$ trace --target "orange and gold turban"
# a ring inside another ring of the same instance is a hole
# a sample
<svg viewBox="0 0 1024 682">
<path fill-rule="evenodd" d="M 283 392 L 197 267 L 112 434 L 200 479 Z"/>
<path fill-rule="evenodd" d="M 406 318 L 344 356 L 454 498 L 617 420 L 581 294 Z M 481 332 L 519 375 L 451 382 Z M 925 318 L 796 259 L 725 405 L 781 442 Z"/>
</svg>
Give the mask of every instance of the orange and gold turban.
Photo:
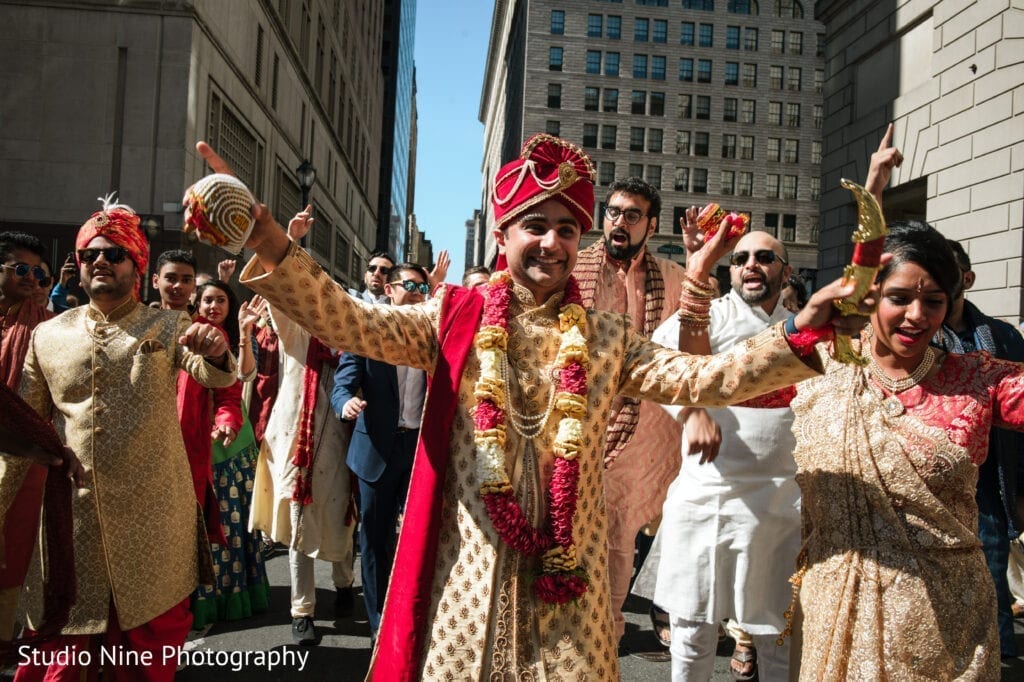
<svg viewBox="0 0 1024 682">
<path fill-rule="evenodd" d="M 124 248 L 135 265 L 136 275 L 135 298 L 139 300 L 141 281 L 148 271 L 149 247 L 147 238 L 142 230 L 139 216 L 129 206 L 110 203 L 112 198 L 108 196 L 104 200 L 104 208 L 92 215 L 81 227 L 76 238 L 76 250 L 87 248 L 88 244 L 97 236 L 104 237 L 117 246 Z"/>
<path fill-rule="evenodd" d="M 581 148 L 560 138 L 547 134 L 536 134 L 525 142 L 519 158 L 503 166 L 497 173 L 491 195 L 496 228 L 502 228 L 530 208 L 550 199 L 558 200 L 570 210 L 578 221 L 582 232 L 591 230 L 593 222 L 595 169 L 590 158 Z"/>
</svg>

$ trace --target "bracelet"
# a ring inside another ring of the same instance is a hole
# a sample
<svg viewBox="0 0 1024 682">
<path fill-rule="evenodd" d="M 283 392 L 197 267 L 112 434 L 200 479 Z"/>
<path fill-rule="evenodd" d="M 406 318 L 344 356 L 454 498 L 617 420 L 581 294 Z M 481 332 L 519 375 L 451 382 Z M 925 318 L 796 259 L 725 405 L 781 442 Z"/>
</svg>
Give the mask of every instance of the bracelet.
<svg viewBox="0 0 1024 682">
<path fill-rule="evenodd" d="M 699 295 L 702 294 L 713 298 L 717 291 L 717 287 L 709 281 L 703 282 L 689 275 L 689 273 L 684 273 L 683 278 L 683 285 L 685 289 Z"/>
<path fill-rule="evenodd" d="M 795 323 L 796 314 L 794 313 L 785 320 L 784 327 L 784 332 L 788 335 L 796 335 L 799 331 Z"/>
</svg>

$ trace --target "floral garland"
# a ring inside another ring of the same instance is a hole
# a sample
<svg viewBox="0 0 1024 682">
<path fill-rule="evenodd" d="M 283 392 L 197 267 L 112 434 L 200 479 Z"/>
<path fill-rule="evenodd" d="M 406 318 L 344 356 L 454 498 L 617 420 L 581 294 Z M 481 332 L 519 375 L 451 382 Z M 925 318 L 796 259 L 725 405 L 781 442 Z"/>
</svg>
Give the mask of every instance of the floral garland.
<svg viewBox="0 0 1024 682">
<path fill-rule="evenodd" d="M 559 314 L 559 326 L 562 336 L 554 367 L 558 369 L 558 384 L 552 406 L 562 414 L 553 446 L 555 462 L 548 495 L 549 516 L 543 527 L 533 528 L 515 497 L 505 466 L 506 424 L 505 418 L 508 321 L 512 282 L 507 271 L 498 271 L 491 278 L 486 291 L 482 323 L 474 340 L 481 367 L 474 391 L 477 403 L 474 415 L 477 474 L 486 511 L 501 539 L 518 552 L 530 556 L 541 556 L 541 572 L 532 582 L 534 594 L 548 604 L 564 604 L 580 597 L 588 589 L 589 577 L 578 565 L 573 537 L 573 522 L 577 506 L 579 475 L 578 457 L 583 445 L 582 421 L 587 415 L 587 366 L 589 361 L 585 338 L 586 320 L 578 285 L 572 276 L 568 280 Z"/>
</svg>

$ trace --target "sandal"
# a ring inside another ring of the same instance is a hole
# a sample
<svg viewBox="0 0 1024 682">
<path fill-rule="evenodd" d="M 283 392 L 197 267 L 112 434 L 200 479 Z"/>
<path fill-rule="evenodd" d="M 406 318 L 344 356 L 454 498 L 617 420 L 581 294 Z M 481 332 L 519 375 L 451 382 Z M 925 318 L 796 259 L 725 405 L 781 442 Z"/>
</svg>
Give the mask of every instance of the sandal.
<svg viewBox="0 0 1024 682">
<path fill-rule="evenodd" d="M 736 644 L 730 663 L 730 672 L 735 680 L 742 682 L 748 682 L 757 676 L 757 652 L 755 647 Z M 740 664 L 739 669 L 733 665 L 733 661 Z M 739 649 L 742 645 L 743 650 Z M 749 664 L 750 668 L 746 668 Z"/>
<path fill-rule="evenodd" d="M 663 610 L 653 603 L 649 610 L 649 614 L 654 633 L 659 642 L 666 648 L 670 647 L 671 643 L 671 633 L 670 620 L 668 612 Z"/>
</svg>

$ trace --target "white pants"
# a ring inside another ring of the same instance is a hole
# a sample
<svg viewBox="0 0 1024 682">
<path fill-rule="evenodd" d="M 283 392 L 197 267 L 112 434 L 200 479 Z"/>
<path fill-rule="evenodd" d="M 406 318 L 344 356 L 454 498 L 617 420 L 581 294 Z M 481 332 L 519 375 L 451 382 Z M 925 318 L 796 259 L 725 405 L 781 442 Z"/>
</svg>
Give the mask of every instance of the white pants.
<svg viewBox="0 0 1024 682">
<path fill-rule="evenodd" d="M 705 682 L 712 678 L 718 641 L 718 624 L 688 621 L 671 615 L 671 678 L 673 682 Z M 789 660 L 789 638 L 781 648 L 776 643 L 778 634 L 768 635 L 750 635 L 753 645 L 757 650 L 757 666 L 759 679 L 763 682 L 784 682 L 788 680 Z"/>
<path fill-rule="evenodd" d="M 315 559 L 290 548 L 289 553 L 289 561 L 291 584 L 291 618 L 299 618 L 314 615 L 316 599 L 316 590 L 314 566 Z M 352 567 L 348 562 L 332 562 L 332 580 L 336 588 L 344 588 L 353 586 L 354 576 Z"/>
</svg>

